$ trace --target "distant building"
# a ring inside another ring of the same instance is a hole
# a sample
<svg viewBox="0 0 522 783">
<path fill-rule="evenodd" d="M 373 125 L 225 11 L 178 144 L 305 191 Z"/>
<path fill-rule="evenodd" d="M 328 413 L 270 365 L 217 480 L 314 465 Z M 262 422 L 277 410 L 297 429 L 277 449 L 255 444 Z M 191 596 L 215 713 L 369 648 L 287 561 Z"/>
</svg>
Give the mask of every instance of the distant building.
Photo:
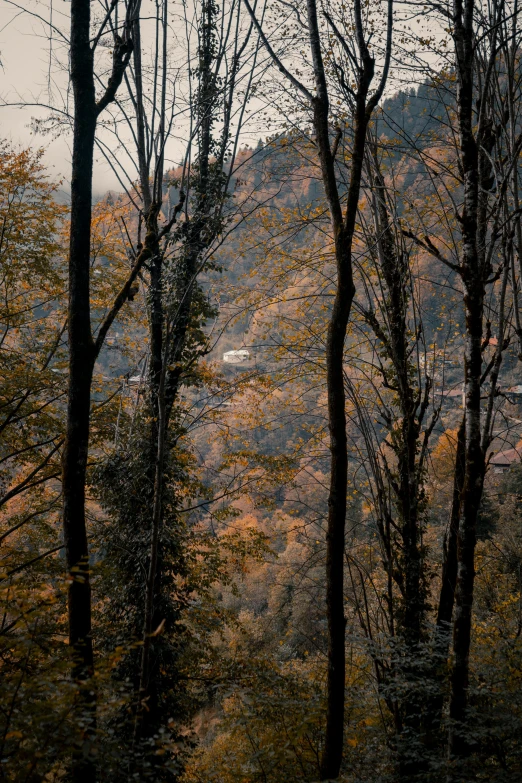
<svg viewBox="0 0 522 783">
<path fill-rule="evenodd" d="M 445 400 L 449 400 L 453 404 L 455 401 L 460 402 L 463 408 L 465 407 L 465 388 L 463 383 L 459 388 L 455 388 L 448 391 L 444 391 L 440 392 Z"/>
<path fill-rule="evenodd" d="M 250 357 L 250 352 L 245 349 L 240 349 L 236 350 L 233 350 L 223 353 L 223 361 L 230 364 L 240 364 L 249 361 Z"/>
<path fill-rule="evenodd" d="M 146 377 L 137 375 L 135 376 L 131 376 L 127 378 L 127 382 L 129 386 L 140 386 L 146 381 Z"/>
<path fill-rule="evenodd" d="M 502 473 L 509 469 L 512 465 L 521 462 L 521 452 L 517 448 L 513 448 L 497 453 L 490 461 L 490 463 L 493 467 L 495 473 Z"/>
</svg>

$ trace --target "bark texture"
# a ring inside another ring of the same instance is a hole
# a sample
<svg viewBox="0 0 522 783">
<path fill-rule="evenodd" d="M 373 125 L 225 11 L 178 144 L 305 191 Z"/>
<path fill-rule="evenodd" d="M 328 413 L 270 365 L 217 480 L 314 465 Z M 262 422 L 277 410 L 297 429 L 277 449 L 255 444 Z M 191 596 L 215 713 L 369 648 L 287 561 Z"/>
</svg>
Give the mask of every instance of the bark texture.
<svg viewBox="0 0 522 783">
<path fill-rule="evenodd" d="M 321 760 L 321 776 L 323 780 L 336 779 L 339 774 L 343 757 L 345 682 L 344 560 L 348 455 L 344 379 L 344 347 L 355 290 L 352 261 L 352 250 L 361 184 L 368 125 L 383 89 L 387 70 L 376 93 L 369 99 L 370 86 L 374 76 L 375 63 L 369 52 L 363 32 L 361 8 L 358 0 L 355 4 L 357 39 L 361 65 L 354 102 L 353 122 L 354 132 L 346 205 L 343 211 L 335 170 L 335 156 L 332 150 L 329 123 L 329 97 L 322 52 L 315 0 L 308 0 L 307 5 L 310 44 L 314 71 L 316 94 L 312 101 L 314 126 L 323 182 L 329 207 L 333 233 L 337 276 L 335 296 L 328 328 L 326 348 L 326 369 L 328 404 L 328 421 L 331 456 L 326 548 L 326 604 L 328 627 L 327 713 L 324 750 Z M 388 18 L 388 43 L 391 35 L 391 17 Z"/>
<path fill-rule="evenodd" d="M 70 49 L 71 79 L 74 95 L 74 114 L 69 262 L 68 338 L 69 344 L 69 377 L 66 431 L 62 465 L 63 499 L 63 526 L 67 565 L 70 578 L 68 598 L 69 641 L 73 658 L 72 675 L 80 690 L 78 721 L 83 727 L 73 763 L 72 775 L 75 783 L 86 783 L 96 779 L 92 748 L 96 723 L 96 695 L 91 682 L 94 668 L 91 628 L 91 598 L 88 545 L 85 512 L 85 494 L 90 418 L 91 387 L 94 364 L 102 343 L 93 339 L 90 309 L 90 259 L 93 158 L 97 117 L 114 96 L 121 80 L 131 47 L 130 40 L 118 39 L 115 43 L 112 72 L 105 94 L 96 102 L 94 75 L 94 54 L 90 38 L 90 0 L 71 0 L 71 38 Z M 119 307 L 110 312 L 112 321 Z"/>
<path fill-rule="evenodd" d="M 466 419 L 464 484 L 462 494 L 461 517 L 457 542 L 457 580 L 455 598 L 453 638 L 453 657 L 451 677 L 449 759 L 463 758 L 469 753 L 469 743 L 466 735 L 469 677 L 469 659 L 475 572 L 475 552 L 477 519 L 482 496 L 485 468 L 484 454 L 481 439 L 481 402 L 482 350 L 485 286 L 489 271 L 486 262 L 487 200 L 480 192 L 480 185 L 484 183 L 490 163 L 484 160 L 482 143 L 486 142 L 484 128 L 487 111 L 484 105 L 482 120 L 475 132 L 474 106 L 475 92 L 474 74 L 475 58 L 474 22 L 475 0 L 456 0 L 454 4 L 454 40 L 458 86 L 457 91 L 457 117 L 459 136 L 459 151 L 463 180 L 463 202 L 460 220 L 462 239 L 460 271 L 465 290 L 464 301 L 466 326 L 465 363 L 465 415 Z"/>
</svg>

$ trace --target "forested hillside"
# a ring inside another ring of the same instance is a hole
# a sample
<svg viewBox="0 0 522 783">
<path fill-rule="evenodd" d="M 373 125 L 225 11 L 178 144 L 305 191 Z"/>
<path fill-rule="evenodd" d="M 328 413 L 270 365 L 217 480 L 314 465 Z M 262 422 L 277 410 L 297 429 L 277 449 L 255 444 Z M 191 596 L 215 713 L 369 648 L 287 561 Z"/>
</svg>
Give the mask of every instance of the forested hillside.
<svg viewBox="0 0 522 783">
<path fill-rule="evenodd" d="M 16 4 L 3 0 L 8 27 L 21 15 L 50 42 L 46 97 L 39 100 L 33 147 L 6 138 L 0 145 L 0 746 L 0 779 L 12 782 L 338 783 L 516 783 L 522 775 L 522 381 L 520 156 L 522 144 L 519 8 L 515 3 L 456 0 L 453 4 L 276 2 L 272 3 L 146 0 Z M 46 165 L 45 144 L 71 143 L 70 195 Z M 104 159 L 117 184 L 100 199 L 92 196 L 98 161 Z M 3 112 L 20 105 L 3 97 Z"/>
</svg>

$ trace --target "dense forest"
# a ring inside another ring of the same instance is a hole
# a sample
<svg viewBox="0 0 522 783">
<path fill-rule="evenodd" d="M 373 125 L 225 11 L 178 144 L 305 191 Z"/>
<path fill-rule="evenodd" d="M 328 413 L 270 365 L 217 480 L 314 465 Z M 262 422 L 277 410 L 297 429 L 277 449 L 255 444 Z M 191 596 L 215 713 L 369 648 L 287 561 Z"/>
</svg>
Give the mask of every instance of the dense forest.
<svg viewBox="0 0 522 783">
<path fill-rule="evenodd" d="M 522 779 L 522 45 L 519 0 L 371 0 L 223 0 L 2 0 L 2 36 L 23 26 L 44 43 L 38 90 L 28 98 L 1 87 L 0 106 L 5 114 L 24 106 L 33 113 L 31 146 L 5 134 L 0 147 L 0 779 L 10 783 L 162 781 L 170 783 L 516 783 Z M 53 174 L 45 157 L 50 144 L 70 145 L 64 180 Z M 103 163 L 115 185 L 96 197 L 96 174 Z"/>
</svg>

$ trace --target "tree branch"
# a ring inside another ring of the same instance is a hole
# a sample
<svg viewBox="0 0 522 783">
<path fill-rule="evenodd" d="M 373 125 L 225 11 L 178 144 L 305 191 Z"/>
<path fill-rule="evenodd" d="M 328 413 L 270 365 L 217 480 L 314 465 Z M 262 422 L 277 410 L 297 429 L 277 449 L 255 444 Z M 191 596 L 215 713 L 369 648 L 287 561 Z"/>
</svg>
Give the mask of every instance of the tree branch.
<svg viewBox="0 0 522 783">
<path fill-rule="evenodd" d="M 310 103 L 314 104 L 314 97 L 311 92 L 288 71 L 274 51 L 267 38 L 260 24 L 257 19 L 253 10 L 248 0 L 242 0 L 264 45 L 276 66 L 280 71 L 291 83 Z"/>
<path fill-rule="evenodd" d="M 62 437 L 50 452 L 39 465 L 37 465 L 25 479 L 6 493 L 3 497 L 0 498 L 0 507 L 6 503 L 25 489 L 29 487 L 36 486 L 37 484 L 49 479 L 52 476 L 47 476 L 39 481 L 32 484 L 29 484 L 36 474 L 47 465 L 52 457 L 63 444 L 64 440 Z M 60 475 L 59 473 L 52 475 Z"/>
<path fill-rule="evenodd" d="M 428 252 L 454 271 L 460 273 L 461 271 L 461 267 L 449 261 L 442 255 L 438 249 L 432 242 L 428 236 L 424 236 L 424 241 L 409 231 L 401 228 L 401 233 L 406 237 L 411 239 L 420 247 Z"/>
<path fill-rule="evenodd" d="M 111 326 L 124 304 L 130 297 L 132 286 L 146 261 L 153 257 L 153 251 L 147 239 L 147 235 L 144 246 L 141 250 L 131 271 L 125 283 L 114 301 L 112 308 L 106 316 L 99 329 L 95 342 L 95 359 L 99 355 L 106 336 Z M 175 222 L 179 213 L 182 209 L 185 201 L 185 194 L 182 190 L 179 197 L 179 201 L 174 210 L 172 218 L 162 230 L 156 240 L 158 240 L 165 236 L 171 229 Z"/>
<path fill-rule="evenodd" d="M 65 545 L 61 544 L 37 556 L 15 568 L 8 572 L 6 576 L 1 579 L 0 578 L 0 582 L 2 582 L 19 572 L 26 569 L 26 568 L 43 559 L 49 555 L 54 553 L 63 549 Z"/>
</svg>

